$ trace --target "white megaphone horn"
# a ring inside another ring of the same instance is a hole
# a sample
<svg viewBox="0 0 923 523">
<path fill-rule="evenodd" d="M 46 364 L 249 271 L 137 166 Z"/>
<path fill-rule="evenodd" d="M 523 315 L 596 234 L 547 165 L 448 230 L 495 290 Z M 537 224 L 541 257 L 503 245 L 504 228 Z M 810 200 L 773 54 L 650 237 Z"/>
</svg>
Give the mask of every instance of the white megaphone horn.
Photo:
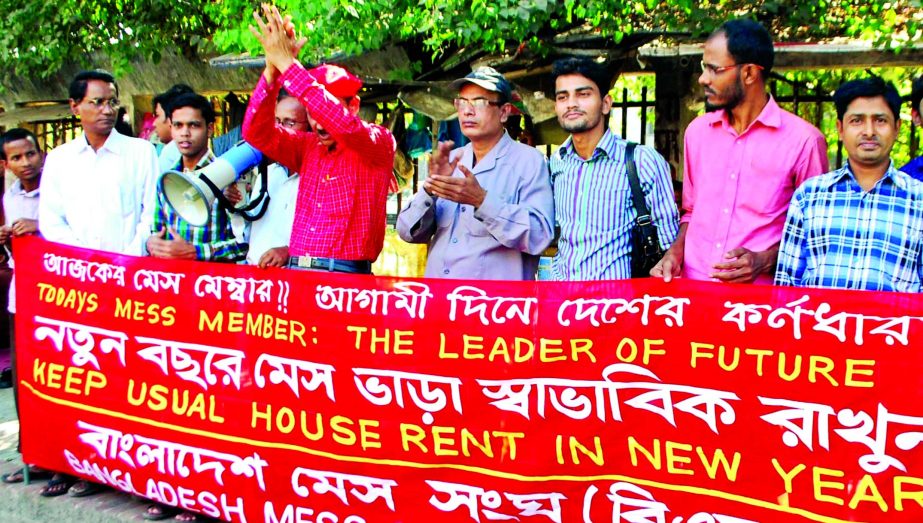
<svg viewBox="0 0 923 523">
<path fill-rule="evenodd" d="M 204 226 L 208 222 L 212 206 L 216 198 L 223 199 L 222 190 L 231 183 L 235 182 L 240 174 L 259 164 L 263 154 L 246 142 L 242 142 L 223 154 L 206 167 L 190 172 L 168 171 L 162 174 L 159 180 L 159 188 L 169 206 L 183 219 L 193 226 Z"/>
</svg>

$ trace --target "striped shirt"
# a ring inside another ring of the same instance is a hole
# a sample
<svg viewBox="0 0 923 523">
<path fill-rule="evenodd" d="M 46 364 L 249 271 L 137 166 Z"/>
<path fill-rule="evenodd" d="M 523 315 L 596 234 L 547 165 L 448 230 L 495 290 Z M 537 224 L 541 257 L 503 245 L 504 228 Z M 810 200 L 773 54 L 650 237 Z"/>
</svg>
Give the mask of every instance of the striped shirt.
<svg viewBox="0 0 923 523">
<path fill-rule="evenodd" d="M 905 292 L 920 292 L 923 279 L 923 184 L 891 166 L 881 180 L 867 192 L 861 188 L 847 164 L 842 168 L 807 181 L 795 192 L 786 220 L 775 279 L 777 285 Z"/>
<path fill-rule="evenodd" d="M 194 226 L 179 216 L 171 206 L 167 204 L 163 193 L 158 186 L 152 233 L 157 234 L 161 228 L 167 229 L 172 227 L 182 238 L 191 243 L 195 247 L 197 260 L 205 261 L 235 262 L 244 260 L 247 252 L 247 244 L 238 242 L 232 230 L 230 217 L 217 200 L 213 203 L 208 222 L 203 226 Z M 216 158 L 210 150 L 199 162 L 196 167 L 198 169 L 211 163 Z M 183 171 L 182 158 L 172 170 Z M 168 230 L 166 238 L 172 237 Z"/>
<path fill-rule="evenodd" d="M 626 279 L 631 277 L 631 233 L 637 214 L 631 199 L 631 193 L 625 162 L 626 142 L 607 129 L 589 160 L 582 159 L 575 151 L 570 138 L 553 154 L 550 163 L 554 195 L 555 213 L 560 229 L 557 254 L 552 261 L 552 278 L 556 280 L 605 280 Z M 678 213 L 674 198 L 669 168 L 664 158 L 651 147 L 639 146 L 635 150 L 636 170 L 663 249 L 668 249 L 678 233 Z"/>
</svg>

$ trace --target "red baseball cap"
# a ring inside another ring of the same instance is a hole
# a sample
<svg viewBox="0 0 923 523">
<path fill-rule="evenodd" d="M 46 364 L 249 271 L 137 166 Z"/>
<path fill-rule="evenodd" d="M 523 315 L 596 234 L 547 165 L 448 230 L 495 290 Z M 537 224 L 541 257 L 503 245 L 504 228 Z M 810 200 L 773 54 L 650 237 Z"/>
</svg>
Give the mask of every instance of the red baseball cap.
<svg viewBox="0 0 923 523">
<path fill-rule="evenodd" d="M 342 67 L 334 64 L 325 64 L 310 69 L 309 72 L 317 82 L 325 86 L 328 92 L 339 98 L 350 98 L 356 96 L 359 91 L 362 87 L 362 80 Z"/>
</svg>

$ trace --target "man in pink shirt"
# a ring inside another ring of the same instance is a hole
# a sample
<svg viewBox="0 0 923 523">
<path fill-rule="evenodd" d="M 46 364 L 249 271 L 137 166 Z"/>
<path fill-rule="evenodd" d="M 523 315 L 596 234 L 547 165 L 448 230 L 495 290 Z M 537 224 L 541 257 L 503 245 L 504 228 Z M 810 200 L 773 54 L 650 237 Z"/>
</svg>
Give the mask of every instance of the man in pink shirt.
<svg viewBox="0 0 923 523">
<path fill-rule="evenodd" d="M 705 45 L 699 82 L 703 86 L 707 107 L 712 111 L 695 119 L 685 131 L 683 199 L 679 234 L 663 258 L 651 271 L 651 275 L 669 281 L 675 277 L 736 283 L 760 283 L 771 284 L 788 207 L 795 189 L 808 178 L 827 172 L 828 165 L 826 141 L 820 131 L 802 119 L 780 108 L 766 90 L 766 80 L 773 65 L 773 45 L 766 28 L 751 20 L 733 20 L 725 23 L 710 36 Z"/>
</svg>

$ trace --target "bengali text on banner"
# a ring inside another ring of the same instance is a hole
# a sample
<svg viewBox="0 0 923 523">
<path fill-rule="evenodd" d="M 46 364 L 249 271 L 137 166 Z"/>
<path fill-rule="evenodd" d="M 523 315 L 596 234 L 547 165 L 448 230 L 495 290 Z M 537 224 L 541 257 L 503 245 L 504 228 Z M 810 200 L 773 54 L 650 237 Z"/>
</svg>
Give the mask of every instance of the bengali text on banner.
<svg viewBox="0 0 923 523">
<path fill-rule="evenodd" d="M 682 523 L 922 521 L 923 506 L 923 296 L 646 280 L 618 282 L 553 283 L 399 279 L 135 258 L 23 239 L 16 242 L 18 380 L 24 460 L 133 493 L 231 522 L 464 522 L 469 521 Z"/>
</svg>

